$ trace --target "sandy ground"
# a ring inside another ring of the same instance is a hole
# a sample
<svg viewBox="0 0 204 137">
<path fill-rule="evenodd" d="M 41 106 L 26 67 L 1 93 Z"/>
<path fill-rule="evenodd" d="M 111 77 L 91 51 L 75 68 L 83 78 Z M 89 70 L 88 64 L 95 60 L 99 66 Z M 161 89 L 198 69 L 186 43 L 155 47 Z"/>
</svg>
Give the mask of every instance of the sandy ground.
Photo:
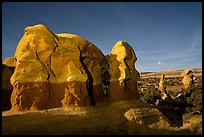
<svg viewBox="0 0 204 137">
<path fill-rule="evenodd" d="M 142 134 L 143 135 L 155 135 L 153 134 L 162 135 L 177 135 L 177 134 L 181 135 L 196 134 L 190 130 L 189 125 L 185 125 L 179 128 L 175 127 L 168 129 L 151 129 L 146 126 L 138 124 L 133 122 L 127 121 L 124 115 L 126 111 L 132 108 L 137 107 L 141 108 L 148 107 L 152 107 L 140 102 L 135 102 L 125 101 L 123 102 L 119 102 L 111 104 L 99 104 L 94 107 L 72 108 L 73 107 L 67 108 L 56 108 L 47 110 L 43 110 L 34 112 L 18 112 L 2 111 L 2 134 L 5 135 L 85 135 L 124 135 L 126 134 L 131 135 L 133 134 L 138 135 Z M 201 133 L 202 131 L 202 124 L 201 126 Z"/>
</svg>

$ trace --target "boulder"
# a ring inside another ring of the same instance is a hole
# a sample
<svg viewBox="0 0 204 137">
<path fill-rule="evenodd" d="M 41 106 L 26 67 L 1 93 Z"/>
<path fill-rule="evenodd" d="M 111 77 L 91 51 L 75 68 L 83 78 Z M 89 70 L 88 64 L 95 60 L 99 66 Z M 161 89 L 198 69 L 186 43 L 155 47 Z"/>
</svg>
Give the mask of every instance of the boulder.
<svg viewBox="0 0 204 137">
<path fill-rule="evenodd" d="M 106 60 L 102 52 L 95 45 L 84 39 L 74 34 L 55 34 L 45 26 L 41 24 L 24 28 L 25 32 L 18 45 L 14 56 L 17 59 L 15 71 L 11 78 L 11 83 L 13 87 L 13 91 L 11 97 L 12 110 L 18 111 L 27 110 L 45 109 L 64 106 L 72 106 L 70 105 L 79 106 L 94 105 L 102 100 L 104 93 L 102 89 L 102 76 L 101 67 Z"/>
<path fill-rule="evenodd" d="M 149 128 L 158 129 L 169 129 L 171 127 L 171 123 L 168 118 L 163 115 L 158 109 L 154 108 L 132 108 L 127 111 L 126 111 L 124 115 L 127 120 L 129 121 L 136 122 L 138 124 L 149 127 Z"/>
<path fill-rule="evenodd" d="M 110 101 L 113 102 L 125 100 L 134 100 L 139 99 L 139 96 L 137 82 L 139 78 L 139 73 L 135 68 L 135 62 L 137 59 L 136 55 L 134 52 L 133 48 L 126 42 L 122 41 L 118 41 L 114 46 L 112 49 L 109 59 L 109 64 L 110 84 L 109 90 L 110 94 Z"/>
</svg>

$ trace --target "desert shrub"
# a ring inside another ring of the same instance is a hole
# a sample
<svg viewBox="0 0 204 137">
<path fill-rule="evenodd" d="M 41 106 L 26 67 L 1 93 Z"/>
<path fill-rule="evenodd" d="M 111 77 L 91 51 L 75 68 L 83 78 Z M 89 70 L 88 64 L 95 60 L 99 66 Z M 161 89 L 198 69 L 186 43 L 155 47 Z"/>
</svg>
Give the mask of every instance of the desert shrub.
<svg viewBox="0 0 204 137">
<path fill-rule="evenodd" d="M 173 80 L 171 78 L 168 84 L 170 86 L 174 86 L 175 85 Z"/>
<path fill-rule="evenodd" d="M 139 91 L 139 95 L 141 99 L 144 95 L 144 92 Z"/>
<path fill-rule="evenodd" d="M 176 81 L 175 84 L 175 85 L 180 86 L 184 84 L 180 81 Z"/>
<path fill-rule="evenodd" d="M 149 85 L 145 91 L 143 93 L 143 97 L 142 95 L 141 99 L 149 103 L 154 104 L 157 99 L 161 99 L 161 95 L 159 90 L 157 88 L 156 89 L 154 85 Z"/>
<path fill-rule="evenodd" d="M 142 83 L 138 83 L 138 86 L 142 86 Z"/>
<path fill-rule="evenodd" d="M 178 93 L 181 95 L 178 96 L 177 94 L 177 96 L 174 100 L 173 106 L 176 108 L 179 108 L 185 110 L 188 104 L 186 101 L 186 97 L 187 98 L 185 94 L 183 93 Z"/>
<path fill-rule="evenodd" d="M 200 81 L 197 86 L 192 86 L 188 88 L 187 89 L 187 96 L 186 100 L 188 104 L 187 108 L 186 109 L 187 112 L 199 111 L 202 112 L 202 84 Z"/>
</svg>

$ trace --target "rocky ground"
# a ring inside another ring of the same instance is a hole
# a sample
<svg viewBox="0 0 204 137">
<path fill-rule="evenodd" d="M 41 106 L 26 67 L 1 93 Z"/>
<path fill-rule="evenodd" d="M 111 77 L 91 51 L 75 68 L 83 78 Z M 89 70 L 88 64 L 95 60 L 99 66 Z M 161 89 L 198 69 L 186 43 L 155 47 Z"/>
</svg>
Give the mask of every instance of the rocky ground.
<svg viewBox="0 0 204 137">
<path fill-rule="evenodd" d="M 186 118 L 182 127 L 174 127 L 170 126 L 168 119 L 164 116 L 154 107 L 150 105 L 145 104 L 141 101 L 124 101 L 111 104 L 100 104 L 93 107 L 88 107 L 78 108 L 74 107 L 66 108 L 57 108 L 32 112 L 18 112 L 2 111 L 2 134 L 5 135 L 56 135 L 81 135 L 86 134 L 91 135 L 95 134 L 100 135 L 160 135 L 189 135 L 202 134 L 202 115 L 197 115 L 194 117 L 185 116 Z"/>
</svg>

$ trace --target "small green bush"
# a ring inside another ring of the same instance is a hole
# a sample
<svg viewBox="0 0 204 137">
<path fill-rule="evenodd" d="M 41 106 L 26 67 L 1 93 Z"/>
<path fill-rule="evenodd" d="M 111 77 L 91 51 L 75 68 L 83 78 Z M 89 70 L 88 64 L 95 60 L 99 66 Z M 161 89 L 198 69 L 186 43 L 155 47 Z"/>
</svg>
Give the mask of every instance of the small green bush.
<svg viewBox="0 0 204 137">
<path fill-rule="evenodd" d="M 168 84 L 170 86 L 174 86 L 175 85 L 173 80 L 171 78 Z"/>
<path fill-rule="evenodd" d="M 197 86 L 191 85 L 193 86 L 191 86 L 185 90 L 184 91 L 186 94 L 186 101 L 188 104 L 187 108 L 186 109 L 187 112 L 191 112 L 198 111 L 202 112 L 202 84 L 200 81 Z"/>
<path fill-rule="evenodd" d="M 141 99 L 149 103 L 154 104 L 157 99 L 161 99 L 161 95 L 159 90 L 154 87 L 156 86 L 153 85 L 149 85 L 151 86 L 147 86 L 149 87 L 145 90 Z"/>
</svg>

